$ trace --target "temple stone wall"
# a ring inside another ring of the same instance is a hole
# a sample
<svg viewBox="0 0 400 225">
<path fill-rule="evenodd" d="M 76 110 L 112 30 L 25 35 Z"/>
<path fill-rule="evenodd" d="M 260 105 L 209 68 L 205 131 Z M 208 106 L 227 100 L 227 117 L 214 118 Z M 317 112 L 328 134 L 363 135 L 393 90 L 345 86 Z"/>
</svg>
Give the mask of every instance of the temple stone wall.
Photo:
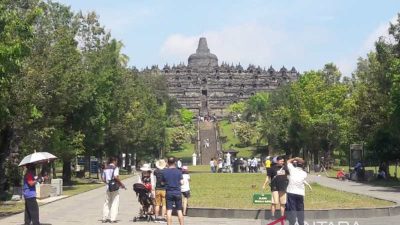
<svg viewBox="0 0 400 225">
<path fill-rule="evenodd" d="M 175 97 L 182 106 L 191 110 L 197 114 L 215 114 L 220 116 L 225 114 L 225 110 L 230 104 L 247 99 L 258 92 L 272 91 L 287 83 L 298 79 L 299 74 L 294 67 L 289 70 L 284 67 L 278 70 L 271 67 L 266 70 L 258 66 L 250 65 L 245 69 L 240 65 L 231 65 L 224 63 L 218 66 L 218 60 L 216 56 L 209 51 L 205 37 L 200 39 L 198 49 L 188 58 L 188 65 L 181 64 L 171 67 L 166 65 L 159 72 L 165 76 L 170 96 Z"/>
</svg>

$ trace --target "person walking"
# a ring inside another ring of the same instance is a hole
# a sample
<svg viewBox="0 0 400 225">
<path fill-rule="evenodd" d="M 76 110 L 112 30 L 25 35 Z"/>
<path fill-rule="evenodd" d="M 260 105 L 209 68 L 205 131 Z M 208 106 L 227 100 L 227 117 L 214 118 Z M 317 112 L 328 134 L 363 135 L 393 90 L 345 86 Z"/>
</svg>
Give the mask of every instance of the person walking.
<svg viewBox="0 0 400 225">
<path fill-rule="evenodd" d="M 222 158 L 219 158 L 218 163 L 218 173 L 222 173 L 223 167 L 223 162 Z"/>
<path fill-rule="evenodd" d="M 268 156 L 267 155 L 265 163 L 265 168 L 267 172 L 271 167 L 271 158 L 272 157 Z"/>
<path fill-rule="evenodd" d="M 119 205 L 119 187 L 126 189 L 124 184 L 120 181 L 119 176 L 119 169 L 117 166 L 117 159 L 114 157 L 110 157 L 107 165 L 103 171 L 102 179 L 106 184 L 107 189 L 105 198 L 105 202 L 103 208 L 103 217 L 102 222 L 104 223 L 108 222 L 115 223 L 117 222 L 117 218 Z"/>
<path fill-rule="evenodd" d="M 39 209 L 38 204 L 36 198 L 36 184 L 41 182 L 41 180 L 35 176 L 35 165 L 33 164 L 27 164 L 26 167 L 27 171 L 24 177 L 23 188 L 23 193 L 25 201 L 25 211 L 24 224 L 27 225 L 40 225 L 39 218 Z"/>
<path fill-rule="evenodd" d="M 181 191 L 183 196 L 183 215 L 186 216 L 187 214 L 188 200 L 190 197 L 190 177 L 189 173 L 188 168 L 187 166 L 183 166 L 182 169 L 183 183 L 181 187 Z"/>
<path fill-rule="evenodd" d="M 212 173 L 215 173 L 216 171 L 216 167 L 215 162 L 213 158 L 211 158 L 210 163 L 210 168 Z"/>
<path fill-rule="evenodd" d="M 182 162 L 182 161 L 183 160 L 179 159 L 176 164 L 176 167 L 181 170 L 183 165 Z"/>
<path fill-rule="evenodd" d="M 165 185 L 163 182 L 163 171 L 166 166 L 166 163 L 164 159 L 161 159 L 156 162 L 156 167 L 157 169 L 153 172 L 155 179 L 155 222 L 167 222 L 165 217 L 166 215 L 166 192 Z M 160 207 L 162 207 L 161 216 L 160 213 Z"/>
<path fill-rule="evenodd" d="M 275 217 L 276 206 L 280 204 L 281 216 L 285 216 L 285 207 L 287 200 L 287 196 L 286 192 L 289 180 L 288 179 L 289 171 L 284 165 L 284 158 L 281 156 L 277 156 L 276 163 L 267 173 L 266 179 L 263 185 L 263 189 L 265 189 L 267 184 L 270 183 L 272 195 L 271 210 L 271 218 L 274 219 Z"/>
<path fill-rule="evenodd" d="M 182 212 L 182 203 L 181 186 L 183 183 L 183 178 L 181 170 L 176 168 L 176 160 L 173 156 L 168 159 L 168 167 L 163 172 L 163 182 L 165 183 L 166 191 L 166 195 L 167 217 L 167 224 L 172 225 L 172 210 L 175 208 L 177 212 L 178 218 L 180 225 L 184 225 L 184 220 Z"/>
<path fill-rule="evenodd" d="M 307 174 L 303 169 L 305 163 L 303 159 L 299 158 L 295 158 L 287 160 L 287 166 L 290 175 L 288 177 L 289 181 L 287 189 L 287 202 L 286 206 L 287 216 L 290 225 L 298 224 L 299 225 L 304 225 L 304 206 L 305 186 Z"/>
</svg>

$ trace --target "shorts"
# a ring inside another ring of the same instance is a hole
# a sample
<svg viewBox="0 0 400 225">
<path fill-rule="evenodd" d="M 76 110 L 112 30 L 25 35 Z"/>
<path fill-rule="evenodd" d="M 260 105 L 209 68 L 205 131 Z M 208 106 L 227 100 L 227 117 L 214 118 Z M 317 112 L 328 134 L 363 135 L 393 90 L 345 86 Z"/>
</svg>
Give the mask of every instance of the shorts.
<svg viewBox="0 0 400 225">
<path fill-rule="evenodd" d="M 155 206 L 166 206 L 166 191 L 164 190 L 155 190 Z"/>
<path fill-rule="evenodd" d="M 182 196 L 179 192 L 179 194 L 167 194 L 166 197 L 166 206 L 167 210 L 171 210 L 174 209 L 178 210 L 182 210 Z"/>
<path fill-rule="evenodd" d="M 190 191 L 185 191 L 187 192 L 182 192 L 182 195 L 186 198 L 190 198 Z"/>
<path fill-rule="evenodd" d="M 272 194 L 272 199 L 271 203 L 273 204 L 277 204 L 284 205 L 287 203 L 287 196 L 286 192 L 280 191 L 273 191 Z"/>
</svg>

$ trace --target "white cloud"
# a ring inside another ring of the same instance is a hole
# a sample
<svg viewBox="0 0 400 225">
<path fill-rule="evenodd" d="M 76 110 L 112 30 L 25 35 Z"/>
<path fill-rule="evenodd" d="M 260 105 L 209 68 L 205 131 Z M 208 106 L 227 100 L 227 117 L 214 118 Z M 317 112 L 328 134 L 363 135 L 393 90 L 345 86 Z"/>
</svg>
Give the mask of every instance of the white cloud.
<svg viewBox="0 0 400 225">
<path fill-rule="evenodd" d="M 236 26 L 228 27 L 215 31 L 208 31 L 198 35 L 188 36 L 180 34 L 174 34 L 168 37 L 161 47 L 160 54 L 162 61 L 172 63 L 183 62 L 187 63 L 187 59 L 189 55 L 195 52 L 199 38 L 203 36 L 207 38 L 208 45 L 212 53 L 216 54 L 220 63 L 223 61 L 230 63 L 241 63 L 242 65 L 253 64 L 263 66 L 268 66 L 272 64 L 277 68 L 281 66 L 286 62 L 294 62 L 297 58 L 302 56 L 305 52 L 304 45 L 297 44 L 290 32 L 280 30 L 252 23 L 254 24 L 244 24 Z M 285 65 L 289 67 L 293 65 Z"/>
</svg>

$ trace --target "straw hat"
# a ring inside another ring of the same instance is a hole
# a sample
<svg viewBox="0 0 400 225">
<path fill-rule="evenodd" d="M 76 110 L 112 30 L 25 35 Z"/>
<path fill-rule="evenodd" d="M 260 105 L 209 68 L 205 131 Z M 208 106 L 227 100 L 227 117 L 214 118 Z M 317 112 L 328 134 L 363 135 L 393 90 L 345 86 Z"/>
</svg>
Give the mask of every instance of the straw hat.
<svg viewBox="0 0 400 225">
<path fill-rule="evenodd" d="M 159 169 L 164 169 L 166 166 L 166 161 L 163 159 L 161 159 L 156 162 L 156 167 Z"/>
<path fill-rule="evenodd" d="M 139 169 L 142 171 L 151 171 L 152 170 L 150 164 L 143 164 L 143 166 Z"/>
</svg>

